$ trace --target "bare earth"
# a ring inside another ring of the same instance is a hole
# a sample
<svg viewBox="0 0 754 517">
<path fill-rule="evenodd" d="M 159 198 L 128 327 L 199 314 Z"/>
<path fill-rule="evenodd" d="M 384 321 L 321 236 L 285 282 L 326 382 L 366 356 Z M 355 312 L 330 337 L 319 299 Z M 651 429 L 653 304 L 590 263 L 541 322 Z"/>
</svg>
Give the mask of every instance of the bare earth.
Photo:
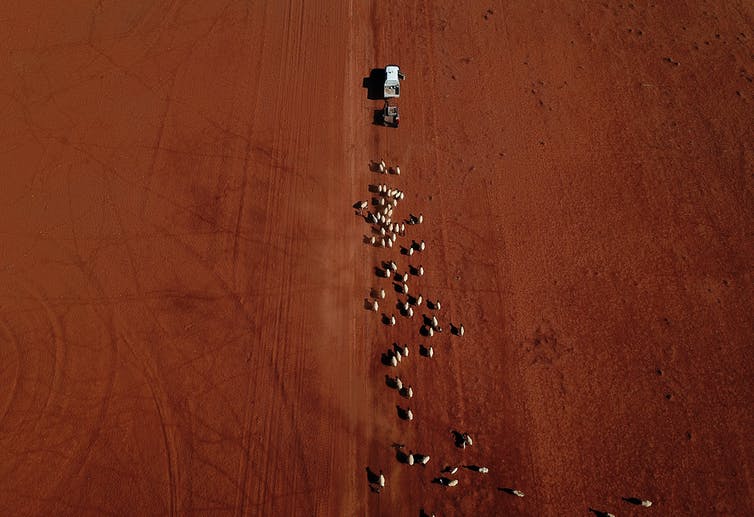
<svg viewBox="0 0 754 517">
<path fill-rule="evenodd" d="M 754 310 L 754 31 L 754 8 L 750 2 L 589 2 L 555 1 L 285 2 L 48 2 L 36 0 L 0 4 L 0 207 L 0 515 L 421 515 L 589 515 L 590 508 L 620 515 L 750 515 L 754 510 Z M 425 267 L 426 276 L 408 281 L 413 293 L 443 300 L 434 359 L 419 358 L 419 315 L 388 328 L 362 304 L 371 287 L 386 287 L 385 313 L 398 296 L 373 268 L 389 258 Z M 407 192 L 396 214 L 423 213 L 425 220 L 397 244 L 424 239 L 428 249 L 410 258 L 362 243 L 370 228 L 349 207 L 382 181 Z M 380 101 L 368 100 L 361 79 L 390 62 L 405 70 L 399 130 L 370 124 Z M 396 370 L 414 389 L 412 423 L 398 419 L 395 405 L 407 405 L 386 383 L 380 356 L 395 341 L 409 344 L 413 353 Z M 431 483 L 445 464 L 488 466 L 488 475 L 460 469 L 456 488 Z M 408 467 L 396 460 L 395 441 L 432 456 L 429 465 Z M 376 176 L 367 165 L 379 158 L 401 166 L 402 176 Z M 463 451 L 454 447 L 451 430 L 469 431 L 475 444 Z M 366 467 L 387 477 L 381 494 L 370 492 Z M 624 496 L 653 500 L 649 510 L 626 503 Z M 449 336 L 449 322 L 464 322 L 465 337 Z M 513 497 L 499 488 L 519 488 L 526 497 Z"/>
</svg>

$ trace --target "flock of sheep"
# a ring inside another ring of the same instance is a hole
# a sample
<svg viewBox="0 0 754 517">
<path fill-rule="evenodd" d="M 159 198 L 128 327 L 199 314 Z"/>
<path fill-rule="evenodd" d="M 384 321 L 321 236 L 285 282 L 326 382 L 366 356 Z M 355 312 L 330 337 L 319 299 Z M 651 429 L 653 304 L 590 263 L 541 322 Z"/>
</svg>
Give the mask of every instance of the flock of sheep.
<svg viewBox="0 0 754 517">
<path fill-rule="evenodd" d="M 399 316 L 413 321 L 426 301 L 427 312 L 420 316 L 420 335 L 427 339 L 428 345 L 419 345 L 419 355 L 431 360 L 435 354 L 433 346 L 429 343 L 434 334 L 444 332 L 438 317 L 442 306 L 439 299 L 425 300 L 422 294 L 416 291 L 412 277 L 418 278 L 424 276 L 425 270 L 422 264 L 410 264 L 401 269 L 393 259 L 381 263 L 375 270 L 376 276 L 393 283 L 384 287 L 373 287 L 364 302 L 366 309 L 378 314 L 382 306 L 381 322 L 386 325 L 396 326 Z M 423 215 L 410 215 L 402 221 L 394 217 L 398 204 L 405 199 L 405 192 L 383 183 L 370 186 L 369 190 L 373 195 L 371 201 L 358 201 L 353 205 L 359 215 L 370 225 L 370 234 L 364 236 L 364 243 L 379 248 L 392 248 L 397 245 L 398 237 L 405 237 L 407 226 L 421 225 L 424 221 Z M 406 382 L 397 375 L 386 375 L 386 385 L 395 390 L 402 399 L 406 401 L 406 406 L 396 405 L 398 417 L 409 422 L 415 419 L 415 415 L 408 403 L 414 396 L 414 387 Z M 408 359 L 410 352 L 409 346 L 395 344 L 381 356 L 385 367 L 398 371 L 402 362 Z M 427 465 L 431 455 L 411 451 L 403 453 L 404 444 L 395 444 L 399 461 L 410 466 L 418 464 Z M 453 487 L 459 485 L 458 466 L 446 466 L 432 482 L 444 487 Z M 367 468 L 367 475 L 372 491 L 378 493 L 387 486 L 384 473 L 380 470 L 378 474 Z M 422 254 L 426 248 L 425 241 L 412 240 L 410 246 L 400 246 L 400 254 L 407 258 Z M 399 166 L 390 167 L 383 161 L 371 163 L 370 168 L 375 173 L 396 176 L 402 174 Z M 452 431 L 455 446 L 461 450 L 473 445 L 472 437 L 467 433 Z M 450 333 L 460 338 L 466 334 L 463 323 L 456 325 L 449 323 Z M 465 464 L 464 469 L 482 474 L 490 472 L 488 467 Z M 629 503 L 646 507 L 652 506 L 651 501 L 634 498 L 623 498 Z M 511 488 L 498 488 L 503 492 L 519 497 L 524 497 L 523 491 Z M 386 298 L 391 286 L 398 299 L 394 304 Z M 611 513 L 590 509 L 596 516 L 615 517 Z M 422 510 L 421 515 L 428 515 Z"/>
<path fill-rule="evenodd" d="M 381 322 L 386 325 L 395 326 L 400 317 L 410 320 L 420 319 L 420 334 L 426 338 L 432 338 L 435 334 L 445 332 L 438 317 L 442 306 L 440 299 L 424 299 L 423 295 L 414 291 L 414 283 L 411 279 L 424 276 L 425 270 L 422 264 L 408 264 L 403 270 L 393 259 L 381 263 L 374 271 L 378 277 L 393 283 L 389 286 L 372 288 L 365 302 L 365 308 L 379 314 L 382 306 Z M 406 227 L 424 224 L 424 214 L 412 215 L 401 221 L 393 213 L 405 198 L 405 193 L 399 189 L 380 183 L 369 187 L 373 196 L 371 201 L 359 201 L 353 205 L 357 212 L 370 226 L 372 232 L 364 237 L 364 242 L 374 247 L 385 248 L 397 247 L 398 237 L 406 237 Z M 414 395 L 414 388 L 397 375 L 386 375 L 386 385 L 397 391 L 398 395 L 406 401 L 406 406 L 397 405 L 398 418 L 408 421 L 415 420 L 414 412 L 408 404 Z M 409 346 L 395 343 L 382 357 L 383 364 L 392 369 L 398 370 L 401 363 L 409 357 L 410 351 Z M 398 450 L 398 460 L 407 465 L 428 465 L 431 455 L 412 451 L 403 453 L 404 444 L 393 444 Z M 432 482 L 441 486 L 454 487 L 459 483 L 457 466 L 447 466 Z M 420 256 L 426 249 L 426 242 L 413 240 L 409 246 L 400 246 L 400 254 L 406 257 Z M 371 163 L 370 169 L 374 172 L 387 175 L 401 175 L 400 166 L 388 167 L 384 161 Z M 385 486 L 385 477 L 382 471 L 377 474 L 368 469 L 368 478 L 373 491 L 379 493 Z M 467 433 L 453 432 L 456 446 L 461 449 L 473 445 L 472 437 Z M 419 355 L 431 360 L 435 354 L 433 346 L 429 344 L 419 346 Z M 465 336 L 465 326 L 461 322 L 457 325 L 449 324 L 451 334 L 458 337 Z M 489 473 L 489 467 L 466 465 L 465 469 L 483 474 Z M 397 294 L 397 302 L 386 301 L 387 293 L 392 290 Z M 524 495 L 521 491 L 511 489 L 510 493 L 520 497 Z M 428 310 L 418 317 L 424 306 Z"/>
</svg>

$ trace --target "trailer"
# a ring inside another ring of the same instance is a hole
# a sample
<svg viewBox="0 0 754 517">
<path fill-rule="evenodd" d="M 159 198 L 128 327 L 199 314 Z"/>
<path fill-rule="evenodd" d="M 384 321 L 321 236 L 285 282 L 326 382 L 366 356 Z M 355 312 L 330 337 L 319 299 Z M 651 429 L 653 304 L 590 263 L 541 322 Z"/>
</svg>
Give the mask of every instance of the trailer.
<svg viewBox="0 0 754 517">
<path fill-rule="evenodd" d="M 391 127 L 398 128 L 400 119 L 399 107 L 390 105 L 386 99 L 382 112 L 382 124 L 386 126 Z"/>
</svg>

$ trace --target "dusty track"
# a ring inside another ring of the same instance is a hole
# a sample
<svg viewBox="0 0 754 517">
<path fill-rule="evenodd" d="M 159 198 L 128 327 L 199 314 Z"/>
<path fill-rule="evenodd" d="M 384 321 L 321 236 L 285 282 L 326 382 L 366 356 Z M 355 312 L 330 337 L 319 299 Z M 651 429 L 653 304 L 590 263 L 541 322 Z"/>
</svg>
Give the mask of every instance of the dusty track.
<svg viewBox="0 0 754 517">
<path fill-rule="evenodd" d="M 441 515 L 581 515 L 591 506 L 621 515 L 645 513 L 620 500 L 634 495 L 654 500 L 659 515 L 746 515 L 752 508 L 752 315 L 752 128 L 754 12 L 741 1 L 715 6 L 604 3 L 599 6 L 526 2 L 510 8 L 473 1 L 460 10 L 452 3 L 266 2 L 197 9 L 186 4 L 149 2 L 121 7 L 82 2 L 57 8 L 31 1 L 0 7 L 2 130 L 0 300 L 0 512 L 4 515 L 418 515 L 420 507 Z M 405 174 L 390 181 L 407 192 L 403 209 L 424 213 L 427 222 L 408 236 L 428 241 L 418 291 L 443 300 L 442 321 L 464 321 L 464 340 L 440 337 L 432 363 L 412 355 L 401 372 L 415 387 L 415 422 L 399 422 L 378 354 L 396 339 L 417 346 L 416 325 L 385 329 L 360 303 L 376 280 L 371 268 L 388 255 L 360 244 L 365 227 L 348 207 L 377 179 L 365 166 L 379 156 L 400 164 Z M 407 72 L 399 131 L 368 125 L 375 104 L 359 86 L 371 67 L 396 62 Z M 487 477 L 464 471 L 456 491 L 429 483 L 444 462 L 490 466 Z M 394 459 L 394 440 L 432 454 L 430 466 L 410 470 Z M 366 467 L 385 470 L 389 485 L 379 496 L 368 491 Z M 459 452 L 449 437 L 452 428 L 473 432 L 475 447 Z M 512 485 L 528 495 L 519 500 L 496 489 Z"/>
</svg>

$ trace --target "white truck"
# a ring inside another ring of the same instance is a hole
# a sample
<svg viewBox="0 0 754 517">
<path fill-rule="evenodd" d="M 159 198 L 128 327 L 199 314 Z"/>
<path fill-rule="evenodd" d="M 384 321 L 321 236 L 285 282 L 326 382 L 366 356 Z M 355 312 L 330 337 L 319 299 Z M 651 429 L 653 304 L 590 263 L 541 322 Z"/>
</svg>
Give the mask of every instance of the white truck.
<svg viewBox="0 0 754 517">
<path fill-rule="evenodd" d="M 400 95 L 400 81 L 405 79 L 404 75 L 400 70 L 399 66 L 395 65 L 387 65 L 385 68 L 384 97 L 385 99 L 392 98 L 398 98 Z"/>
</svg>

